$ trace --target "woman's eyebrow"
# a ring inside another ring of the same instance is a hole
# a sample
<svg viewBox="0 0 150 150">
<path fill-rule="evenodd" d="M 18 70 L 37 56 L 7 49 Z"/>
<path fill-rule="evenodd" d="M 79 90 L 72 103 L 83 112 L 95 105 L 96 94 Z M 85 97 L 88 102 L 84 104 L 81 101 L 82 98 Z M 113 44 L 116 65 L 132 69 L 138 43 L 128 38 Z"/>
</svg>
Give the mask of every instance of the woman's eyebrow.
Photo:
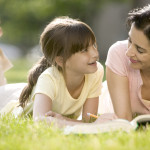
<svg viewBox="0 0 150 150">
<path fill-rule="evenodd" d="M 136 44 L 134 44 L 136 47 L 141 49 L 145 51 L 146 51 L 146 49 L 141 47 L 142 46 L 140 46 Z M 129 38 L 128 39 L 132 41 L 132 40 L 129 34 L 128 33 Z"/>
</svg>

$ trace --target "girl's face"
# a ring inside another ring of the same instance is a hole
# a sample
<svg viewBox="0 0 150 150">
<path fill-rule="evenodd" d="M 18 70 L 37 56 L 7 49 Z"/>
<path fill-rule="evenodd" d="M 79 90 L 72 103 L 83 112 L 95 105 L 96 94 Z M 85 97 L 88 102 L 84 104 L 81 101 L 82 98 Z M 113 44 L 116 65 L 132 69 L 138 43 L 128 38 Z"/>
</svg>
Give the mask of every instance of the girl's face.
<svg viewBox="0 0 150 150">
<path fill-rule="evenodd" d="M 97 71 L 97 65 L 96 61 L 98 60 L 99 56 L 98 51 L 95 43 L 94 45 L 90 45 L 88 48 L 74 54 L 66 61 L 66 63 L 65 67 L 66 73 L 69 72 L 71 72 L 78 75 L 79 74 L 86 74 L 93 73 Z"/>
<path fill-rule="evenodd" d="M 142 30 L 137 30 L 133 23 L 129 32 L 128 47 L 126 54 L 129 58 L 130 62 L 130 66 L 135 69 L 139 69 L 143 70 L 150 71 L 150 42 L 144 34 Z"/>
</svg>

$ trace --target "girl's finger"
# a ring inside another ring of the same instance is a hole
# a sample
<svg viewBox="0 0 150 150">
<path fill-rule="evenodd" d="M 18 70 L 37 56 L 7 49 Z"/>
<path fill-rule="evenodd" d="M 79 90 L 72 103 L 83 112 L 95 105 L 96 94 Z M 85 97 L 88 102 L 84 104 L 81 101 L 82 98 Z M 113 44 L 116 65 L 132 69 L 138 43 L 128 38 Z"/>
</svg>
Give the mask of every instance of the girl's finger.
<svg viewBox="0 0 150 150">
<path fill-rule="evenodd" d="M 46 113 L 45 112 L 45 116 L 50 116 L 54 117 L 55 113 L 51 111 L 50 111 Z"/>
</svg>

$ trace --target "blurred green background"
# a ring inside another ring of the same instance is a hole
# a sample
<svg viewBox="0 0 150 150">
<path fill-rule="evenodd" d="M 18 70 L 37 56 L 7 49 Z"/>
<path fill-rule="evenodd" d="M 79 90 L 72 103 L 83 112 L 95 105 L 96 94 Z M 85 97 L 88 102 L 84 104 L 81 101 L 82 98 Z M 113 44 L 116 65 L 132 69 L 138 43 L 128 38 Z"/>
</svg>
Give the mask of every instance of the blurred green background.
<svg viewBox="0 0 150 150">
<path fill-rule="evenodd" d="M 104 64 L 107 54 L 108 49 L 112 44 L 118 40 L 123 40 L 127 38 L 127 34 L 128 32 L 125 28 L 125 20 L 129 11 L 133 8 L 141 7 L 149 3 L 149 0 L 0 0 L 0 25 L 3 30 L 3 35 L 0 40 L 0 47 L 12 62 L 13 62 L 14 66 L 11 70 L 6 73 L 6 76 L 8 80 L 8 83 L 19 82 L 26 82 L 26 78 L 28 70 L 41 54 L 39 46 L 39 39 L 40 35 L 44 28 L 50 21 L 56 17 L 61 16 L 67 16 L 79 19 L 87 23 L 92 28 L 95 33 L 97 39 L 98 47 L 100 54 L 100 61 Z M 15 46 L 12 51 L 11 46 Z M 37 55 L 38 57 L 34 57 Z"/>
</svg>

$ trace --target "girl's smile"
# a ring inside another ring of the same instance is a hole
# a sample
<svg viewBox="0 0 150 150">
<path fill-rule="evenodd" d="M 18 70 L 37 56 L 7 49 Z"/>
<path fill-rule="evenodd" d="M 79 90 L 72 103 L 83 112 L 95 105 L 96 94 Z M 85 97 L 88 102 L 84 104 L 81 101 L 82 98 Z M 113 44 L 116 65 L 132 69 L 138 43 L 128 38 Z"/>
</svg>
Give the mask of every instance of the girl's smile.
<svg viewBox="0 0 150 150">
<path fill-rule="evenodd" d="M 95 62 L 91 62 L 93 63 L 88 63 L 88 65 L 93 66 L 97 66 L 97 63 Z"/>
</svg>

